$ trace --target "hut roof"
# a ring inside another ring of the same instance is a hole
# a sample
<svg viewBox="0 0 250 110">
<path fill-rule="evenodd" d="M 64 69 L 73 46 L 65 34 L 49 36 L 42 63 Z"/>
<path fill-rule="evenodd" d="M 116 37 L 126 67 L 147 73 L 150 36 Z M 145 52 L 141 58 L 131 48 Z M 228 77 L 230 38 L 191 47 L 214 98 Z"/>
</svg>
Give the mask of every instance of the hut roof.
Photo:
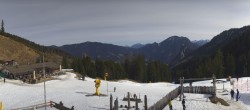
<svg viewBox="0 0 250 110">
<path fill-rule="evenodd" d="M 8 66 L 4 67 L 9 71 L 10 71 L 10 73 L 17 75 L 21 75 L 25 74 L 34 73 L 32 72 L 36 69 L 43 68 L 43 64 L 45 68 L 47 68 L 58 69 L 59 67 L 59 65 L 55 63 L 51 62 L 45 62 L 44 64 L 42 63 L 33 64 L 29 65 L 25 65 L 13 66 Z"/>
</svg>

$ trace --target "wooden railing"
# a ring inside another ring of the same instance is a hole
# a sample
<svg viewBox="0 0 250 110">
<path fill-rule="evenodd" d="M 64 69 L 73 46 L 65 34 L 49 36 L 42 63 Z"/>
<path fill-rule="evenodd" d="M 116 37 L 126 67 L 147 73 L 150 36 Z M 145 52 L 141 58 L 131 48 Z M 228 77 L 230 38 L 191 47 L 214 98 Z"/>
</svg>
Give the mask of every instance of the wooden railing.
<svg viewBox="0 0 250 110">
<path fill-rule="evenodd" d="M 161 99 L 155 103 L 155 104 L 148 108 L 148 110 L 162 110 L 167 105 L 168 101 L 172 100 L 177 97 L 178 97 L 178 96 L 180 93 L 180 87 L 177 88 L 173 90 Z"/>
</svg>

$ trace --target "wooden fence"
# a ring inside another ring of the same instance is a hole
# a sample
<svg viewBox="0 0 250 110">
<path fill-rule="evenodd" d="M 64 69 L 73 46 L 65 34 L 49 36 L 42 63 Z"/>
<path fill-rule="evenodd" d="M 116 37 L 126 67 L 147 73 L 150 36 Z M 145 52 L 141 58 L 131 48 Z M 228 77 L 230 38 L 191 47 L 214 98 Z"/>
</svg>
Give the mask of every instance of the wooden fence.
<svg viewBox="0 0 250 110">
<path fill-rule="evenodd" d="M 193 87 L 187 86 L 189 87 L 183 87 L 183 92 L 186 93 L 191 93 L 206 94 L 213 94 L 211 95 L 215 94 L 215 91 L 213 86 L 191 86 Z"/>
<path fill-rule="evenodd" d="M 49 107 L 50 103 L 48 102 L 47 101 L 46 105 L 43 103 L 38 104 L 25 107 L 18 108 L 12 109 L 10 110 L 35 110 L 45 108 L 45 106 Z"/>
<path fill-rule="evenodd" d="M 168 94 L 158 101 L 153 105 L 147 109 L 150 110 L 162 110 L 164 107 L 165 109 L 165 107 L 168 103 L 169 100 L 173 100 L 174 98 L 178 97 L 178 96 L 180 93 L 180 87 L 177 88 L 173 90 Z"/>
<path fill-rule="evenodd" d="M 74 110 L 74 106 L 73 106 L 70 108 L 63 106 L 63 103 L 58 103 L 51 101 L 49 102 L 47 102 L 45 106 L 45 104 L 43 103 L 38 104 L 25 107 L 18 108 L 12 109 L 10 110 L 31 110 L 44 109 L 46 105 L 46 107 L 49 108 L 54 108 L 60 110 Z"/>
<path fill-rule="evenodd" d="M 168 94 L 158 101 L 153 105 L 151 107 L 150 106 L 148 110 L 160 110 L 164 109 L 167 105 L 169 100 L 173 100 L 173 99 L 178 97 L 178 95 L 180 95 L 181 90 L 181 86 L 179 86 L 179 87 L 175 89 Z M 191 87 L 183 87 L 183 93 L 191 93 L 206 94 L 215 94 L 215 90 L 213 89 L 215 89 L 212 85 L 211 87 L 207 86 L 195 86 Z"/>
</svg>

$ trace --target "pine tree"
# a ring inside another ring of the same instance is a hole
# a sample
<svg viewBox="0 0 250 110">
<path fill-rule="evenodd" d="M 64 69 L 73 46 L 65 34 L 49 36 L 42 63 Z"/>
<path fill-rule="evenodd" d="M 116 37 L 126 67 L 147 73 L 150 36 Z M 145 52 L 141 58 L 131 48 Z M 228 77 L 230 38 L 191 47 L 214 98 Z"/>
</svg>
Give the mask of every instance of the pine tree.
<svg viewBox="0 0 250 110">
<path fill-rule="evenodd" d="M 224 62 L 223 61 L 224 57 L 222 52 L 220 51 L 222 50 L 218 50 L 216 54 L 214 59 L 213 60 L 213 68 L 214 72 L 212 73 L 216 74 L 216 77 L 221 78 L 224 76 Z"/>
<path fill-rule="evenodd" d="M 135 80 L 139 81 L 143 81 L 145 72 L 145 63 L 144 56 L 140 55 L 138 56 L 137 56 L 134 62 L 134 69 L 135 67 L 134 76 Z"/>
<path fill-rule="evenodd" d="M 95 66 L 97 73 L 97 77 L 102 77 L 103 75 L 104 72 L 105 74 L 105 67 L 104 62 L 98 59 L 97 58 L 95 62 Z"/>
<path fill-rule="evenodd" d="M 68 63 L 69 65 L 68 60 L 66 57 L 63 57 L 62 62 L 62 66 L 65 68 L 69 68 Z"/>
<path fill-rule="evenodd" d="M 4 21 L 2 19 L 1 28 L 1 32 L 4 33 L 5 31 L 4 25 Z"/>
<path fill-rule="evenodd" d="M 228 54 L 226 58 L 225 59 L 225 74 L 228 76 L 233 76 L 235 73 L 235 66 L 236 68 L 235 64 L 235 60 L 233 56 L 231 55 L 233 54 Z"/>
</svg>

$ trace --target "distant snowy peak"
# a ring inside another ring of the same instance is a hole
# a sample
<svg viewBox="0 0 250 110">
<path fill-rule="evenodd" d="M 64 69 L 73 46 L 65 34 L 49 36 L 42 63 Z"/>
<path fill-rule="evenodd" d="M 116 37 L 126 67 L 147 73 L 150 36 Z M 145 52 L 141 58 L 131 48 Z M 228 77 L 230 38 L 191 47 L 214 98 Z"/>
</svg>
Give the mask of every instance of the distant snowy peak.
<svg viewBox="0 0 250 110">
<path fill-rule="evenodd" d="M 202 46 L 210 41 L 211 40 L 196 40 L 192 41 L 192 43 L 199 45 L 197 46 Z"/>
<path fill-rule="evenodd" d="M 145 46 L 146 45 L 138 43 L 133 45 L 130 47 L 136 49 L 141 48 Z"/>
</svg>

